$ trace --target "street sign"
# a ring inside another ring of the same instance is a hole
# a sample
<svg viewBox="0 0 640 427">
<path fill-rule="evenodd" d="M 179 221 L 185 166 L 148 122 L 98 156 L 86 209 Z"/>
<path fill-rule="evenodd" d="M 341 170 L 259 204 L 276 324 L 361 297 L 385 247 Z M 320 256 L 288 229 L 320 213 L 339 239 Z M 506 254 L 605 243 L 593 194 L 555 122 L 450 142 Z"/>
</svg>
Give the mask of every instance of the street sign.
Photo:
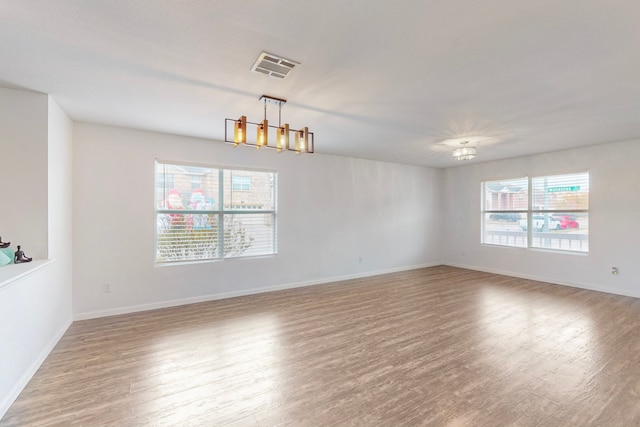
<svg viewBox="0 0 640 427">
<path fill-rule="evenodd" d="M 561 192 L 575 192 L 580 190 L 580 186 L 560 186 L 556 187 L 549 187 L 546 191 L 550 193 Z"/>
</svg>

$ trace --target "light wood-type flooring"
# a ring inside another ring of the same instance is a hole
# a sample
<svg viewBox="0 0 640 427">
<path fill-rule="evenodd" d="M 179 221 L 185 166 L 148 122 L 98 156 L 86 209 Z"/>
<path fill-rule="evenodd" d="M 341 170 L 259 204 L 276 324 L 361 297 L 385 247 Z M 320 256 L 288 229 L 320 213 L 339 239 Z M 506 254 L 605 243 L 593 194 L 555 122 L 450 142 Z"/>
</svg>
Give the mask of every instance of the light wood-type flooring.
<svg viewBox="0 0 640 427">
<path fill-rule="evenodd" d="M 527 280 L 442 266 L 329 284 L 72 323 L 73 324 L 1 421 L 0 426 L 338 426 L 640 426 L 640 300 Z"/>
</svg>

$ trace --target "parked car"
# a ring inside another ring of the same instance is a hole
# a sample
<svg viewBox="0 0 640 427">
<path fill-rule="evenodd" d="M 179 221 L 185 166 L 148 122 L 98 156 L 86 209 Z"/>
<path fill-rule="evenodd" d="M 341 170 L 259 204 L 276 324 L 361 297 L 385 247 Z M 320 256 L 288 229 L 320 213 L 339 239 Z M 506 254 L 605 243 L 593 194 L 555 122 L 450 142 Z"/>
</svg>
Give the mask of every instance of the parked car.
<svg viewBox="0 0 640 427">
<path fill-rule="evenodd" d="M 493 213 L 488 217 L 492 220 L 498 221 L 517 222 L 520 220 L 520 215 L 516 213 Z"/>
<path fill-rule="evenodd" d="M 560 228 L 561 229 L 577 229 L 579 228 L 579 224 L 574 216 L 568 215 L 553 215 L 553 218 L 559 222 Z"/>
<path fill-rule="evenodd" d="M 531 219 L 533 230 L 538 231 L 546 231 L 551 230 L 562 229 L 559 221 L 553 217 L 548 215 L 533 215 Z M 527 224 L 527 220 L 523 219 L 518 222 L 523 231 L 526 231 L 528 227 Z"/>
</svg>

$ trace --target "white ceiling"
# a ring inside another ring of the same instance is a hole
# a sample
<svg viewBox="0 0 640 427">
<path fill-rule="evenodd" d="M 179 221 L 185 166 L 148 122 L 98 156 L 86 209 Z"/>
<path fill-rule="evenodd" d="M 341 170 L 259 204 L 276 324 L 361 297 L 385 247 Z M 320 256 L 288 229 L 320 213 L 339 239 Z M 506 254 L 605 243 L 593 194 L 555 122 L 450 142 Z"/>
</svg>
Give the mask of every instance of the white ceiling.
<svg viewBox="0 0 640 427">
<path fill-rule="evenodd" d="M 259 121 L 263 116 L 262 93 L 287 99 L 282 116 L 294 128 L 308 126 L 315 134 L 317 152 L 437 167 L 458 166 L 444 140 L 477 135 L 487 138 L 477 143 L 479 155 L 472 163 L 640 137 L 640 0 L 542 0 L 530 1 L 496 0 L 307 1 L 299 0 L 246 1 L 234 0 L 1 0 L 0 5 L 0 85 L 24 88 L 51 94 L 72 119 L 215 139 L 224 140 L 224 119 L 246 115 L 250 121 Z M 262 50 L 301 62 L 284 81 L 249 70 Z M 277 121 L 277 107 L 268 110 L 270 121 Z"/>
</svg>

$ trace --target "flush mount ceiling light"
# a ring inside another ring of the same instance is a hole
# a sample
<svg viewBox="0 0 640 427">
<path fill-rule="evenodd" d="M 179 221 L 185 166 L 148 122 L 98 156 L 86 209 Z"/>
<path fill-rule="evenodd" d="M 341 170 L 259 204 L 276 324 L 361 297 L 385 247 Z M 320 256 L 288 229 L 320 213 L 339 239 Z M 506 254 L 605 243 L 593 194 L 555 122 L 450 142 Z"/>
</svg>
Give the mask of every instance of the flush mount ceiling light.
<svg viewBox="0 0 640 427">
<path fill-rule="evenodd" d="M 467 146 L 469 141 L 464 141 L 460 143 L 463 146 L 453 150 L 453 158 L 460 161 L 463 160 L 468 160 L 472 159 L 476 157 L 477 153 L 476 147 L 471 147 Z"/>
<path fill-rule="evenodd" d="M 262 95 L 259 100 L 264 102 L 264 118 L 261 122 L 257 123 L 247 121 L 246 115 L 236 119 L 225 118 L 225 142 L 231 143 L 236 147 L 240 145 L 254 146 L 258 149 L 263 148 L 276 149 L 277 152 L 288 151 L 293 151 L 298 154 L 303 153 L 314 153 L 314 132 L 309 132 L 308 126 L 298 130 L 294 129 L 290 129 L 289 124 L 281 125 L 281 113 L 282 107 L 286 102 L 286 100 L 265 95 Z M 278 105 L 278 126 L 272 126 L 268 124 L 267 115 L 267 104 L 274 104 Z M 247 135 L 247 127 L 255 127 L 255 133 L 256 137 L 255 142 L 248 142 Z M 295 143 L 293 147 L 290 146 L 290 133 L 295 131 Z M 275 145 L 269 145 L 270 135 L 275 137 Z M 233 139 L 229 136 L 231 128 L 233 128 Z"/>
</svg>

